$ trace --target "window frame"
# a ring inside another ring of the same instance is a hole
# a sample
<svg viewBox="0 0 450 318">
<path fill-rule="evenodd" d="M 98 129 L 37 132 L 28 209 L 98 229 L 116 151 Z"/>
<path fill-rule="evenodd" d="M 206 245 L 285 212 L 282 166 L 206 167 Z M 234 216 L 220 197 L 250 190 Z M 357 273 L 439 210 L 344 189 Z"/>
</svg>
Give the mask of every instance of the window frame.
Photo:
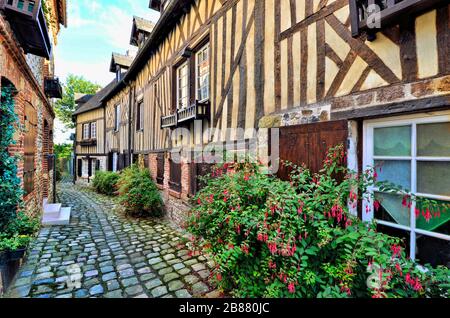
<svg viewBox="0 0 450 318">
<path fill-rule="evenodd" d="M 120 104 L 116 104 L 114 108 L 114 132 L 118 132 L 120 128 L 121 110 L 121 106 Z"/>
<path fill-rule="evenodd" d="M 183 60 L 180 64 L 175 67 L 176 93 L 176 111 L 182 110 L 189 107 L 190 97 L 190 85 L 191 87 L 190 78 L 190 71 L 191 73 L 189 59 L 185 59 L 187 60 Z M 179 74 L 180 70 L 185 67 L 186 69 L 186 77 L 187 85 L 185 86 L 186 94 L 185 98 L 186 100 L 186 105 L 184 108 L 180 106 L 180 78 Z"/>
<path fill-rule="evenodd" d="M 417 155 L 417 126 L 422 124 L 443 123 L 450 122 L 450 112 L 446 112 L 409 115 L 397 117 L 368 120 L 363 123 L 363 147 L 364 151 L 363 158 L 363 167 L 366 169 L 374 166 L 375 160 L 404 160 L 410 161 L 411 167 L 411 185 L 409 190 L 414 194 L 420 197 L 443 201 L 450 201 L 450 197 L 439 195 L 420 193 L 417 190 L 417 162 L 450 162 L 450 157 L 423 157 Z M 450 241 L 450 235 L 416 228 L 415 202 L 412 202 L 410 210 L 410 218 L 409 226 L 394 223 L 376 219 L 375 216 L 374 201 L 371 195 L 377 191 L 376 187 L 369 187 L 368 192 L 370 195 L 364 198 L 362 204 L 362 221 L 369 222 L 376 220 L 377 224 L 409 233 L 410 247 L 409 255 L 413 261 L 416 257 L 416 241 L 417 235 L 422 235 L 428 237 L 446 241 Z M 374 129 L 379 128 L 400 127 L 402 126 L 411 126 L 411 156 L 374 156 Z"/>
<path fill-rule="evenodd" d="M 136 131 L 139 132 L 143 132 L 144 130 L 144 103 L 143 99 L 142 99 L 137 102 L 136 113 Z"/>
<path fill-rule="evenodd" d="M 211 90 L 210 84 L 211 82 L 211 50 L 209 41 L 208 41 L 199 48 L 195 53 L 195 98 L 200 102 L 205 102 L 209 100 L 210 100 Z M 208 59 L 208 74 L 207 72 L 208 80 L 207 86 L 208 90 L 208 96 L 204 98 L 200 99 L 199 96 L 199 90 L 201 89 L 199 81 L 200 77 L 199 76 L 199 58 L 200 54 L 204 52 L 206 49 L 208 53 L 207 61 Z"/>
<path fill-rule="evenodd" d="M 82 140 L 89 140 L 91 135 L 90 123 L 83 123 L 82 128 Z M 87 136 L 86 134 L 87 131 Z"/>
<path fill-rule="evenodd" d="M 97 122 L 92 122 L 88 125 L 90 125 L 90 139 L 97 139 Z"/>
</svg>

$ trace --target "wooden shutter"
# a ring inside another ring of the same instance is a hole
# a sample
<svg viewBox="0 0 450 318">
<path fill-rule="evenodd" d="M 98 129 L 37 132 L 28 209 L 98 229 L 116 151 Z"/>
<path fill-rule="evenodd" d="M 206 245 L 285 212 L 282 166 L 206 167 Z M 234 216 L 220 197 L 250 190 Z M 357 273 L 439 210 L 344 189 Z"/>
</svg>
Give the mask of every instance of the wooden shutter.
<svg viewBox="0 0 450 318">
<path fill-rule="evenodd" d="M 298 165 L 305 164 L 313 172 L 317 172 L 322 168 L 328 149 L 341 144 L 345 145 L 348 137 L 348 122 L 344 120 L 292 126 L 280 128 L 280 138 L 279 142 L 280 146 L 280 161 L 288 161 Z M 286 168 L 281 163 L 278 173 L 278 177 L 284 180 L 289 180 L 290 169 Z"/>
<path fill-rule="evenodd" d="M 77 169 L 78 171 L 78 177 L 82 177 L 82 161 L 83 163 L 82 159 L 78 159 Z"/>
<path fill-rule="evenodd" d="M 88 159 L 88 177 L 91 177 L 93 175 L 92 166 L 93 159 Z"/>
<path fill-rule="evenodd" d="M 169 183 L 170 189 L 176 192 L 181 193 L 182 188 L 181 185 L 181 164 L 179 163 L 175 163 L 174 161 L 170 160 L 170 179 Z"/>
<path fill-rule="evenodd" d="M 24 189 L 26 195 L 31 193 L 34 189 L 35 161 L 36 146 L 37 134 L 37 127 L 38 123 L 37 118 L 37 113 L 33 106 L 27 103 L 25 106 L 25 128 L 24 155 Z"/>
<path fill-rule="evenodd" d="M 164 153 L 158 153 L 157 158 L 157 183 L 161 185 L 165 184 L 164 183 L 164 172 L 165 166 Z"/>
<path fill-rule="evenodd" d="M 108 171 L 113 171 L 113 153 L 109 153 L 108 156 Z"/>
</svg>

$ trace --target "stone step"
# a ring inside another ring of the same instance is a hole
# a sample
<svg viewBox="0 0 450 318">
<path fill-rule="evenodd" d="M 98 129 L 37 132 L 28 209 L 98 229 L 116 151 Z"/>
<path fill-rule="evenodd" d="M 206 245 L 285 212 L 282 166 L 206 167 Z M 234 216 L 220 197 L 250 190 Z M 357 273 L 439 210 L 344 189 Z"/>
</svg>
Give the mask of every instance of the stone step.
<svg viewBox="0 0 450 318">
<path fill-rule="evenodd" d="M 59 214 L 58 215 L 50 214 L 44 214 L 42 222 L 43 227 L 44 226 L 59 226 L 70 225 L 71 209 L 72 208 L 68 207 L 66 208 L 62 208 Z"/>
<path fill-rule="evenodd" d="M 46 204 L 44 207 L 44 215 L 57 217 L 61 212 L 62 206 L 63 205 L 59 203 L 57 204 Z"/>
</svg>

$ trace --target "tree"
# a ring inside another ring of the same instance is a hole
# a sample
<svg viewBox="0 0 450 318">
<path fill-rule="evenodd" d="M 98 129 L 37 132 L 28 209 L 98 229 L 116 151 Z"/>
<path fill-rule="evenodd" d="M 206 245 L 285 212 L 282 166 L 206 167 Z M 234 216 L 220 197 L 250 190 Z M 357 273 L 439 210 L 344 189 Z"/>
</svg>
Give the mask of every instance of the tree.
<svg viewBox="0 0 450 318">
<path fill-rule="evenodd" d="M 102 87 L 97 84 L 95 84 L 85 79 L 81 76 L 76 76 L 71 74 L 67 77 L 66 82 L 63 86 L 63 98 L 56 102 L 55 109 L 57 115 L 60 120 L 69 128 L 74 128 L 74 125 L 72 121 L 72 113 L 76 110 L 75 97 L 75 93 L 88 94 L 94 94 Z"/>
</svg>

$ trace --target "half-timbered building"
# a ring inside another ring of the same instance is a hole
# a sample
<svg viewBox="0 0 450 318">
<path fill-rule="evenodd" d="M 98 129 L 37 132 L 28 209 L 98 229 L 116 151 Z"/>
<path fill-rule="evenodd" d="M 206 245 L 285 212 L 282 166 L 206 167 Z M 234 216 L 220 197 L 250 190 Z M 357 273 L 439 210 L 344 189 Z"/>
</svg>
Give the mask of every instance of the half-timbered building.
<svg viewBox="0 0 450 318">
<path fill-rule="evenodd" d="M 94 95 L 82 96 L 76 100 L 77 108 L 73 115 L 73 120 L 76 125 L 75 132 L 75 149 L 74 153 L 75 161 L 75 171 L 74 176 L 76 180 L 82 183 L 89 183 L 95 175 L 96 170 L 107 171 L 107 155 L 105 151 L 105 109 L 101 100 L 114 86 L 117 80 L 114 80 Z"/>
<path fill-rule="evenodd" d="M 349 166 L 357 172 L 383 161 L 383 170 L 379 172 L 380 178 L 399 183 L 417 195 L 450 202 L 450 184 L 447 177 L 450 170 L 450 115 L 449 6 L 446 1 L 430 0 L 373 1 L 355 0 L 193 0 L 189 1 L 150 1 L 150 7 L 161 11 L 161 17 L 148 36 L 127 72 L 103 100 L 106 106 L 106 152 L 122 158 L 123 166 L 130 164 L 141 154 L 164 193 L 169 217 L 181 223 L 188 209 L 187 200 L 197 189 L 197 175 L 202 173 L 204 166 L 186 161 L 177 164 L 172 158 L 174 149 L 245 139 L 244 147 L 255 139 L 254 128 L 267 129 L 279 128 L 279 159 L 305 164 L 317 171 L 328 148 L 341 143 L 347 145 Z M 409 244 L 411 256 L 437 263 L 448 263 L 450 253 L 449 216 L 432 223 L 419 222 L 415 217 L 414 207 L 404 210 L 394 197 L 379 193 L 384 198 L 380 212 L 374 212 L 371 202 L 364 202 L 362 211 L 353 211 L 365 220 L 378 219 L 380 228 L 387 232 L 404 237 Z M 182 128 L 191 133 L 188 138 L 179 138 L 172 133 L 174 128 Z M 286 177 L 286 171 L 281 167 L 279 177 Z M 233 131 L 226 128 L 243 128 L 245 132 Z"/>
</svg>

